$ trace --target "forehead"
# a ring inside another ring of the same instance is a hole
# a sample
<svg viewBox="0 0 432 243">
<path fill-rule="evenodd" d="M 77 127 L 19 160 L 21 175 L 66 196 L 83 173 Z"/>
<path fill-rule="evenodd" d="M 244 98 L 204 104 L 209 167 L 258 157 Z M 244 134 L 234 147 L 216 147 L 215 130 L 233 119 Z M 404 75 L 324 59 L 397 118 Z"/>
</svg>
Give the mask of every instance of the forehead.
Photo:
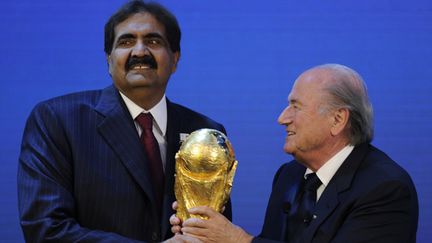
<svg viewBox="0 0 432 243">
<path fill-rule="evenodd" d="M 323 94 L 326 81 L 328 77 L 327 73 L 320 70 L 310 70 L 300 75 L 295 82 L 289 95 L 288 100 L 295 100 L 303 103 L 307 103 L 317 101 L 319 101 Z"/>
<path fill-rule="evenodd" d="M 161 36 L 165 36 L 165 28 L 154 16 L 149 13 L 145 12 L 139 12 L 141 13 L 136 13 L 130 16 L 126 19 L 115 26 L 115 36 L 116 38 L 121 35 L 126 34 L 141 34 L 145 35 L 149 33 L 157 33 L 161 35 Z"/>
</svg>

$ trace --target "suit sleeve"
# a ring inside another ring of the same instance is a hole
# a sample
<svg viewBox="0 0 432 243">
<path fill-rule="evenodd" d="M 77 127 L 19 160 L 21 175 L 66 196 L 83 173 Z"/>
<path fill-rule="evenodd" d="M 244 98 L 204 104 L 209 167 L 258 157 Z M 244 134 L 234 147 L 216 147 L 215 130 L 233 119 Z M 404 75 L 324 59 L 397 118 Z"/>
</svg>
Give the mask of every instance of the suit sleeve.
<svg viewBox="0 0 432 243">
<path fill-rule="evenodd" d="M 375 242 L 379 243 L 404 242 L 416 242 L 416 234 L 418 211 L 417 198 L 414 189 L 400 181 L 388 181 L 376 187 L 355 203 L 352 211 L 348 213 L 347 217 L 335 237 L 331 242 L 339 243 L 348 242 Z"/>
<path fill-rule="evenodd" d="M 225 206 L 225 209 L 223 213 L 222 213 L 225 217 L 231 221 L 232 221 L 232 207 L 231 198 L 229 198 Z M 225 129 L 223 125 L 218 124 L 218 128 L 216 129 L 227 135 L 226 129 Z"/>
<path fill-rule="evenodd" d="M 270 222 L 275 219 L 274 210 L 270 205 L 272 200 L 272 197 L 270 197 L 267 208 L 266 213 L 263 229 L 260 235 L 257 236 L 253 238 L 252 243 L 274 243 L 282 242 L 284 241 L 273 240 L 269 238 L 271 237 L 268 233 L 269 229 L 266 229 L 273 224 Z M 275 187 L 279 178 L 279 176 L 282 172 L 285 167 L 281 166 L 277 171 L 273 179 L 272 188 L 272 193 L 274 193 Z"/>
<path fill-rule="evenodd" d="M 82 227 L 77 221 L 73 191 L 73 168 L 71 152 L 67 135 L 62 123 L 48 104 L 39 104 L 32 112 L 28 120 L 24 131 L 18 168 L 18 198 L 20 222 L 26 242 L 74 242 L 78 241 L 89 242 L 137 242 L 112 233 L 94 230 Z"/>
</svg>

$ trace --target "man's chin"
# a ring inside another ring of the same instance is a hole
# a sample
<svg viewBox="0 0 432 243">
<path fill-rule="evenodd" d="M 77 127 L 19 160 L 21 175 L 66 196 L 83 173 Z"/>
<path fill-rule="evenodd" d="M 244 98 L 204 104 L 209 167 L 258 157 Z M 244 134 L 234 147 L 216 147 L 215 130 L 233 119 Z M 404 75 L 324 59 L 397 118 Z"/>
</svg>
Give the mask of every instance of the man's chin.
<svg viewBox="0 0 432 243">
<path fill-rule="evenodd" d="M 127 77 L 127 81 L 129 84 L 130 85 L 136 87 L 143 87 L 150 86 L 154 83 L 154 79 L 149 77 L 145 75 L 136 74 L 134 75 L 128 75 Z"/>
<path fill-rule="evenodd" d="M 293 154 L 295 150 L 295 149 L 292 145 L 286 144 L 285 144 L 283 148 L 285 153 L 289 154 Z"/>
<path fill-rule="evenodd" d="M 156 78 L 154 70 L 142 70 L 140 71 L 129 71 L 126 76 L 126 80 L 128 80 L 128 82 L 133 83 L 138 82 L 136 83 L 141 83 L 151 82 Z"/>
</svg>

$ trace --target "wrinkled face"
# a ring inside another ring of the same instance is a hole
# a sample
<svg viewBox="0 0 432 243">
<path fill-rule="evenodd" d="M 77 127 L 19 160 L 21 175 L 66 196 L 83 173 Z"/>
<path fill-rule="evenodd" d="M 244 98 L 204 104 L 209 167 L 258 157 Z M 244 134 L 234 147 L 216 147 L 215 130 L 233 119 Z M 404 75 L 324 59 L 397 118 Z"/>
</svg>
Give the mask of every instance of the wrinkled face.
<svg viewBox="0 0 432 243">
<path fill-rule="evenodd" d="M 285 139 L 284 150 L 285 152 L 293 155 L 296 159 L 301 161 L 305 158 L 309 158 L 320 151 L 331 136 L 331 127 L 332 121 L 331 117 L 320 109 L 321 105 L 326 101 L 322 88 L 323 84 L 317 80 L 318 75 L 311 75 L 311 73 L 305 73 L 300 76 L 295 83 L 288 98 L 289 104 L 282 112 L 278 118 L 278 122 L 286 127 L 287 135 Z"/>
<path fill-rule="evenodd" d="M 145 13 L 138 13 L 131 16 L 124 21 L 118 24 L 115 28 L 115 37 L 112 52 L 108 57 L 109 71 L 113 79 L 115 86 L 125 94 L 132 92 L 138 89 L 150 89 L 153 93 L 164 94 L 168 80 L 171 74 L 176 71 L 176 66 L 179 56 L 178 52 L 172 52 L 166 38 L 164 26 L 157 21 L 151 14 Z"/>
</svg>

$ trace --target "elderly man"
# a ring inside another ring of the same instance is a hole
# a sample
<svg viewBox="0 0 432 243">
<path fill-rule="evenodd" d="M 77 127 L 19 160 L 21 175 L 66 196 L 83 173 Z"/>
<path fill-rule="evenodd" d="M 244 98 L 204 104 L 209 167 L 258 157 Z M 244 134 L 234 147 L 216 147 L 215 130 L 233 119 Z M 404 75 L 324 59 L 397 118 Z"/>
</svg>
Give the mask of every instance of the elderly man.
<svg viewBox="0 0 432 243">
<path fill-rule="evenodd" d="M 284 151 L 294 156 L 295 160 L 280 167 L 275 176 L 262 231 L 257 237 L 253 237 L 240 228 L 232 224 L 221 215 L 206 207 L 193 208 L 189 212 L 209 216 L 208 220 L 193 218 L 186 220 L 183 224 L 181 230 L 183 234 L 193 236 L 205 242 L 274 242 L 278 241 L 299 242 L 338 242 L 342 243 L 365 242 L 415 242 L 418 218 L 418 204 L 416 192 L 410 176 L 386 154 L 370 144 L 373 137 L 373 118 L 372 109 L 363 80 L 353 69 L 337 64 L 327 64 L 312 68 L 301 74 L 296 81 L 288 98 L 288 105 L 281 113 L 278 122 L 285 127 L 287 135 L 285 139 Z M 181 229 L 177 218 L 171 217 L 172 231 L 177 232 Z"/>
<path fill-rule="evenodd" d="M 135 0 L 127 3 L 111 16 L 105 26 L 105 51 L 113 84 L 104 89 L 71 94 L 44 101 L 37 105 L 28 119 L 24 133 L 18 171 L 18 187 L 20 222 L 27 242 L 115 242 L 160 241 L 172 237 L 168 217 L 174 213 L 170 205 L 174 200 L 174 182 L 175 154 L 179 149 L 181 138 L 199 128 L 211 128 L 226 132 L 222 125 L 196 112 L 167 100 L 165 93 L 170 76 L 175 72 L 180 56 L 180 30 L 176 18 L 162 5 Z M 175 236 L 179 240 L 188 240 L 186 236 Z M 227 217 L 231 216 L 229 204 Z"/>
</svg>

